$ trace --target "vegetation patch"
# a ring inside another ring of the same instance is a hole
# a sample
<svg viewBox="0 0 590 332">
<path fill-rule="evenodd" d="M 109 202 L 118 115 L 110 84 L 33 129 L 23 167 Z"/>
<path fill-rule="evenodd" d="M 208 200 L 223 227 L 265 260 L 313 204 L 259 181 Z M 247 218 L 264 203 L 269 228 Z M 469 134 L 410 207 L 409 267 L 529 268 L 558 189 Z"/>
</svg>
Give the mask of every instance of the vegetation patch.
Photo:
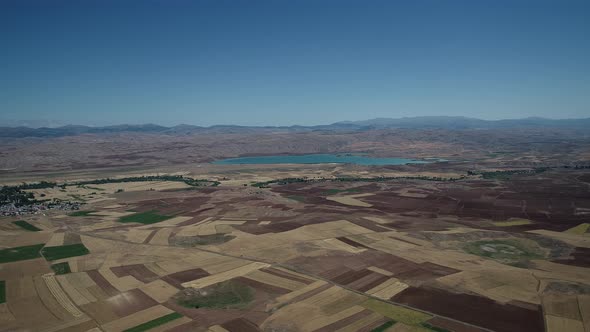
<svg viewBox="0 0 590 332">
<path fill-rule="evenodd" d="M 45 244 L 38 244 L 34 245 L 24 246 L 4 249 L 0 250 L 0 263 L 14 262 L 16 261 L 27 260 L 41 257 L 40 252 L 44 245 Z"/>
<path fill-rule="evenodd" d="M 493 222 L 494 225 L 500 227 L 505 227 L 516 226 L 532 224 L 533 223 L 529 220 L 525 219 L 516 219 L 512 218 L 507 221 Z"/>
<path fill-rule="evenodd" d="M 369 299 L 362 304 L 361 305 L 366 308 L 380 314 L 384 316 L 392 319 L 397 322 L 401 322 L 408 325 L 418 325 L 427 320 L 432 318 L 432 316 L 426 314 L 418 311 L 413 310 L 400 306 L 391 304 L 373 299 Z"/>
<path fill-rule="evenodd" d="M 168 314 L 152 320 L 141 324 L 131 328 L 124 330 L 124 332 L 141 332 L 146 331 L 169 322 L 183 317 L 183 315 L 174 311 L 173 313 Z"/>
<path fill-rule="evenodd" d="M 6 301 L 6 283 L 4 280 L 0 280 L 0 304 L 5 303 Z"/>
<path fill-rule="evenodd" d="M 0 205 L 8 204 L 12 204 L 17 207 L 25 205 L 29 205 L 33 204 L 37 202 L 34 197 L 33 193 L 24 191 L 18 187 L 2 186 L 4 187 L 0 187 Z"/>
<path fill-rule="evenodd" d="M 452 332 L 446 329 L 435 326 L 427 322 L 424 322 L 420 324 L 422 325 L 422 326 L 430 330 L 438 332 Z"/>
<path fill-rule="evenodd" d="M 129 223 L 133 222 L 145 224 L 151 224 L 161 222 L 173 218 L 173 216 L 169 216 L 157 214 L 156 211 L 147 211 L 143 212 L 137 213 L 119 218 L 119 222 L 125 223 Z"/>
<path fill-rule="evenodd" d="M 69 214 L 69 216 L 79 217 L 83 217 L 88 216 L 97 211 L 93 210 L 90 210 L 88 211 L 77 211 Z"/>
<path fill-rule="evenodd" d="M 261 182 L 257 182 L 252 184 L 253 187 L 264 188 L 270 188 L 270 185 L 276 184 L 277 185 L 285 185 L 295 183 L 310 183 L 333 182 L 384 182 L 396 180 L 413 180 L 434 181 L 439 182 L 444 181 L 448 181 L 452 182 L 464 179 L 465 175 L 457 178 L 449 177 L 449 178 L 426 176 L 400 176 L 398 177 L 339 177 L 330 179 L 322 178 L 318 179 L 302 178 L 286 178 Z"/>
<path fill-rule="evenodd" d="M 529 175 L 533 175 L 545 172 L 548 168 L 536 168 L 534 169 L 507 170 L 497 171 L 484 172 L 472 171 L 468 171 L 468 175 L 481 175 L 482 178 L 487 179 L 492 179 L 507 180 L 516 175 L 522 175 L 524 176 Z"/>
<path fill-rule="evenodd" d="M 23 220 L 17 220 L 19 221 L 15 221 L 12 223 L 28 231 L 33 231 L 35 232 L 40 231 L 42 230 L 33 225 Z"/>
<path fill-rule="evenodd" d="M 246 307 L 254 298 L 254 290 L 250 287 L 234 280 L 229 280 L 201 289 L 188 288 L 180 292 L 176 297 L 176 302 L 180 305 L 189 308 L 233 309 L 241 309 Z"/>
<path fill-rule="evenodd" d="M 42 253 L 46 260 L 51 261 L 66 258 L 78 256 L 82 256 L 90 253 L 88 249 L 81 243 L 76 244 L 66 245 L 59 246 L 49 247 L 43 248 Z"/>
<path fill-rule="evenodd" d="M 505 239 L 503 240 L 485 240 L 472 242 L 467 244 L 463 249 L 468 253 L 495 260 L 501 263 L 518 267 L 526 267 L 531 259 L 537 259 L 544 258 L 545 255 L 542 249 L 535 241 L 522 239 Z"/>
<path fill-rule="evenodd" d="M 217 181 L 213 181 L 202 179 L 195 179 L 187 177 L 180 175 L 157 175 L 155 176 L 139 176 L 135 177 L 115 178 L 111 178 L 101 179 L 86 181 L 81 181 L 73 183 L 73 185 L 83 186 L 91 184 L 123 183 L 128 182 L 135 182 L 158 181 L 170 181 L 183 182 L 190 186 L 216 186 L 221 183 Z"/>
<path fill-rule="evenodd" d="M 581 235 L 586 233 L 590 227 L 590 223 L 583 223 L 579 225 L 569 229 L 565 231 L 567 233 Z"/>
<path fill-rule="evenodd" d="M 59 263 L 51 265 L 51 269 L 55 272 L 56 275 L 61 275 L 71 273 L 71 270 L 68 262 L 61 262 L 63 263 Z"/>
<path fill-rule="evenodd" d="M 385 331 L 389 328 L 393 326 L 396 322 L 397 321 L 390 320 L 375 328 L 370 331 L 373 332 L 383 332 Z"/>
</svg>

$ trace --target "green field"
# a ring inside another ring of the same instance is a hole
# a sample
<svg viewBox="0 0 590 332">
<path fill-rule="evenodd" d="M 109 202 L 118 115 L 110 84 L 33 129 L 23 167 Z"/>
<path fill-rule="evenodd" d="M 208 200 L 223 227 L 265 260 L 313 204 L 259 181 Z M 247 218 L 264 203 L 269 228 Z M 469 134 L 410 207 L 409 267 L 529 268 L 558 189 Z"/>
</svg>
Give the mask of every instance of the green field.
<svg viewBox="0 0 590 332">
<path fill-rule="evenodd" d="M 12 223 L 26 230 L 37 232 L 35 231 L 40 231 L 42 230 L 33 225 L 23 220 L 17 220 L 19 221 L 15 221 Z"/>
<path fill-rule="evenodd" d="M 389 321 L 371 330 L 371 332 L 383 332 L 390 328 L 391 327 L 397 322 L 394 321 Z"/>
<path fill-rule="evenodd" d="M 77 256 L 81 256 L 84 255 L 89 254 L 89 250 L 81 243 L 76 244 L 66 245 L 51 247 L 47 247 L 43 248 L 42 253 L 46 260 L 50 261 Z"/>
<path fill-rule="evenodd" d="M 567 233 L 581 235 L 587 233 L 590 228 L 590 223 L 583 223 L 576 226 L 565 231 Z"/>
<path fill-rule="evenodd" d="M 235 281 L 231 280 L 219 283 L 213 286 L 205 293 L 194 294 L 189 296 L 184 295 L 176 300 L 178 304 L 189 308 L 207 308 L 218 309 L 239 308 L 243 308 L 249 304 L 254 298 L 254 290 L 248 286 Z"/>
<path fill-rule="evenodd" d="M 420 324 L 422 325 L 422 326 L 432 331 L 439 332 L 452 332 L 446 329 L 434 326 L 426 322 Z"/>
<path fill-rule="evenodd" d="M 6 283 L 4 280 L 0 280 L 0 304 L 5 303 L 6 301 Z"/>
<path fill-rule="evenodd" d="M 142 332 L 151 329 L 169 322 L 180 318 L 184 316 L 180 313 L 174 312 L 144 323 L 134 327 L 124 330 L 124 332 Z"/>
<path fill-rule="evenodd" d="M 512 218 L 506 221 L 493 222 L 494 225 L 500 227 L 505 227 L 518 226 L 531 224 L 533 223 L 529 220 L 525 219 Z"/>
<path fill-rule="evenodd" d="M 44 245 L 45 244 L 38 244 L 34 245 L 10 248 L 0 250 L 0 263 L 14 262 L 17 261 L 32 259 L 41 257 L 40 252 Z"/>
<path fill-rule="evenodd" d="M 157 214 L 156 211 L 149 211 L 137 213 L 119 218 L 119 222 L 125 223 L 129 223 L 133 222 L 145 224 L 151 224 L 156 223 L 173 218 L 173 216 L 169 216 Z"/>
<path fill-rule="evenodd" d="M 80 217 L 88 216 L 92 213 L 97 212 L 95 211 L 91 210 L 89 211 L 77 211 L 69 214 L 69 216 Z"/>
<path fill-rule="evenodd" d="M 61 262 L 63 263 L 59 263 L 51 265 L 51 269 L 55 272 L 56 275 L 59 275 L 71 273 L 71 270 L 68 262 Z"/>
</svg>

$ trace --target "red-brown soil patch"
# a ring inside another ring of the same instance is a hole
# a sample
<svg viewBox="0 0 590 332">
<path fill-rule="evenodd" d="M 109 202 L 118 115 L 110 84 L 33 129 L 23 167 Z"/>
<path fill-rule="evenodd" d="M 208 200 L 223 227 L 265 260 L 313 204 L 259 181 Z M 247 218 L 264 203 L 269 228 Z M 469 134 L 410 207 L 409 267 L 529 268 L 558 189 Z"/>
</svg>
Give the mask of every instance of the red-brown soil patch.
<svg viewBox="0 0 590 332">
<path fill-rule="evenodd" d="M 170 197 L 158 199 L 154 199 L 139 201 L 133 211 L 142 212 L 151 211 L 155 210 L 164 215 L 174 215 L 186 213 L 192 216 L 191 212 L 198 208 L 200 206 L 205 204 L 209 201 L 208 197 L 201 196 L 193 197 L 187 197 L 184 196 L 180 197 Z"/>
<path fill-rule="evenodd" d="M 129 265 L 114 267 L 110 268 L 113 273 L 119 278 L 130 275 L 143 282 L 144 283 L 148 283 L 155 280 L 159 278 L 159 276 L 150 270 L 142 264 L 132 264 L 134 265 Z"/>
<path fill-rule="evenodd" d="M 256 324 L 244 318 L 238 318 L 221 324 L 221 326 L 230 332 L 259 332 L 261 331 Z"/>
<path fill-rule="evenodd" d="M 359 248 L 372 249 L 372 248 L 365 246 L 365 245 L 350 239 L 346 237 L 337 237 L 337 239 L 349 245 Z"/>
<path fill-rule="evenodd" d="M 389 277 L 367 269 L 363 269 L 356 271 L 348 269 L 337 268 L 328 271 L 324 274 L 322 276 L 334 282 L 362 292 L 366 291 L 380 284 L 389 278 Z"/>
<path fill-rule="evenodd" d="M 347 286 L 356 290 L 363 292 L 367 291 L 379 285 L 389 279 L 389 277 L 382 275 L 378 273 L 373 273 L 363 278 L 349 284 Z"/>
<path fill-rule="evenodd" d="M 330 279 L 334 282 L 343 285 L 347 285 L 374 273 L 373 271 L 365 269 L 360 270 L 346 273 L 345 273 L 336 277 Z"/>
<path fill-rule="evenodd" d="M 571 253 L 569 258 L 563 259 L 554 260 L 553 262 L 563 264 L 590 268 L 590 248 L 576 247 L 572 253 Z"/>
<path fill-rule="evenodd" d="M 400 279 L 407 280 L 423 281 L 437 278 L 443 276 L 453 274 L 460 271 L 454 269 L 428 262 L 419 264 L 417 268 L 401 272 L 402 273 L 394 273 L 394 276 Z"/>
<path fill-rule="evenodd" d="M 328 270 L 322 271 L 318 274 L 322 277 L 326 279 L 332 280 L 340 276 L 348 274 L 354 272 L 354 270 L 343 265 L 335 265 L 334 267 Z"/>
<path fill-rule="evenodd" d="M 441 289 L 409 287 L 392 298 L 393 301 L 401 303 L 434 313 L 500 332 L 527 331 L 533 332 L 544 331 L 543 315 L 540 309 L 532 310 L 508 304 L 501 304 L 490 299 L 478 296 L 465 294 L 456 294 Z"/>
<path fill-rule="evenodd" d="M 428 323 L 436 327 L 442 328 L 450 331 L 459 332 L 483 332 L 486 330 L 470 325 L 462 324 L 462 323 L 441 317 L 435 317 L 427 321 Z"/>
<path fill-rule="evenodd" d="M 199 279 L 211 275 L 204 270 L 200 268 L 196 268 L 192 269 L 178 272 L 167 275 L 161 278 L 163 280 L 179 289 L 183 289 L 182 283 L 190 281 Z"/>
<path fill-rule="evenodd" d="M 117 295 L 119 292 L 115 287 L 110 284 L 98 270 L 89 270 L 91 271 L 87 271 L 87 273 L 91 278 L 107 295 L 112 296 Z"/>
<path fill-rule="evenodd" d="M 404 280 L 415 280 L 416 277 L 420 280 L 428 280 L 455 273 L 458 271 L 456 270 L 432 263 L 416 263 L 397 256 L 373 250 L 368 250 L 363 252 L 355 254 L 337 254 L 325 256 L 311 257 L 298 257 L 287 262 L 289 266 L 296 266 L 304 271 L 318 275 L 338 283 L 345 284 L 352 282 L 369 274 L 366 269 L 371 266 L 375 266 L 383 269 L 392 272 L 394 277 Z"/>
</svg>

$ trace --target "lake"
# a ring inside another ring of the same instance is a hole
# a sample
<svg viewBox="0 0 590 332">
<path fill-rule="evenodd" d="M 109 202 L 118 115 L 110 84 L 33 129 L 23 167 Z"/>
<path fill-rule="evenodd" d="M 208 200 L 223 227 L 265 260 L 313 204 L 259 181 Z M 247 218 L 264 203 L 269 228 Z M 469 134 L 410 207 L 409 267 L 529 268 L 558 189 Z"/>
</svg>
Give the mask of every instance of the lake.
<svg viewBox="0 0 590 332">
<path fill-rule="evenodd" d="M 286 155 L 264 156 L 233 158 L 221 160 L 213 162 L 215 164 L 225 165 L 248 164 L 309 164 L 332 163 L 348 163 L 362 165 L 391 165 L 420 164 L 440 161 L 435 159 L 429 160 L 420 160 L 401 158 L 383 158 L 369 157 L 361 155 L 341 154 L 309 154 L 307 155 Z"/>
</svg>

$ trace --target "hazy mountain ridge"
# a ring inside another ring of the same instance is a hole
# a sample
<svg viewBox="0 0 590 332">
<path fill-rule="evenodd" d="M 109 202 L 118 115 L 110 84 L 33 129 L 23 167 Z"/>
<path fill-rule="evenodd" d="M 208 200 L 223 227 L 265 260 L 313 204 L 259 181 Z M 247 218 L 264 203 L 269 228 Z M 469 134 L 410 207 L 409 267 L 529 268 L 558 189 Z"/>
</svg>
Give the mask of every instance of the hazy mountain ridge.
<svg viewBox="0 0 590 332">
<path fill-rule="evenodd" d="M 474 129 L 538 128 L 557 128 L 578 130 L 590 127 L 590 118 L 576 119 L 550 119 L 534 117 L 520 119 L 486 120 L 463 117 L 441 116 L 424 116 L 422 117 L 388 118 L 380 118 L 358 121 L 343 121 L 327 125 L 307 126 L 296 125 L 292 126 L 250 126 L 228 125 L 217 125 L 206 127 L 185 124 L 169 127 L 153 124 L 131 125 L 126 124 L 110 126 L 95 127 L 79 125 L 70 125 L 54 128 L 50 127 L 32 128 L 23 126 L 15 127 L 0 127 L 0 138 L 52 137 L 74 136 L 85 134 L 149 133 L 171 135 L 188 135 L 198 133 L 226 133 L 287 132 L 301 132 L 321 130 L 332 131 L 358 131 L 376 129 L 398 128 L 413 129 L 446 129 L 451 130 Z"/>
</svg>

